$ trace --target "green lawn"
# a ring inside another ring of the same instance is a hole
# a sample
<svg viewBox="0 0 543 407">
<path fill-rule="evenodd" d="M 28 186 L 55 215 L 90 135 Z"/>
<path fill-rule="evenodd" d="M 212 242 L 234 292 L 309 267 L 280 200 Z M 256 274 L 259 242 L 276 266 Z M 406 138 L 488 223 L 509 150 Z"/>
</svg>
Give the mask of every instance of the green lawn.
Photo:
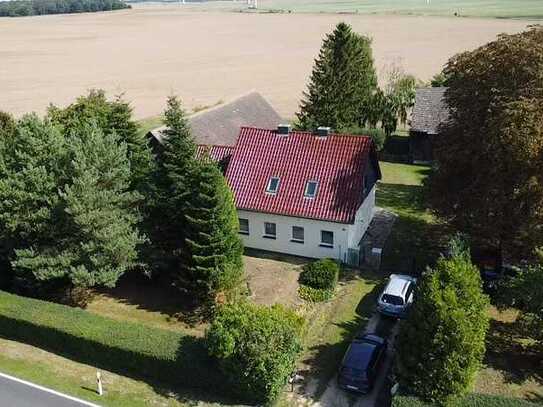
<svg viewBox="0 0 543 407">
<path fill-rule="evenodd" d="M 385 247 L 383 255 L 382 269 L 387 272 L 404 272 L 421 271 L 435 260 L 443 246 L 447 231 L 444 225 L 438 223 L 426 208 L 422 183 L 429 171 L 429 167 L 384 162 L 380 162 L 383 177 L 377 188 L 377 205 L 395 213 L 398 217 Z"/>
<path fill-rule="evenodd" d="M 144 382 L 117 375 L 111 372 L 101 370 L 104 386 L 105 394 L 101 397 L 96 394 L 96 367 L 82 364 L 32 346 L 0 338 L 0 371 L 7 374 L 86 400 L 105 406 L 118 407 L 142 407 L 152 405 L 161 406 L 180 407 L 188 405 L 178 400 L 174 391 L 155 388 Z"/>
<path fill-rule="evenodd" d="M 543 18 L 543 5 L 541 0 L 428 0 L 381 0 L 346 0 L 342 1 L 324 0 L 259 0 L 259 9 L 290 10 L 297 12 L 348 12 L 370 14 L 434 15 L 439 16 L 453 16 L 456 12 L 459 16 L 501 18 Z"/>
<path fill-rule="evenodd" d="M 376 297 L 381 289 L 382 280 L 379 275 L 365 271 L 361 273 L 357 271 L 345 270 L 342 274 L 336 293 L 333 299 L 325 303 L 307 304 L 299 310 L 306 319 L 307 323 L 304 339 L 304 349 L 297 366 L 298 373 L 305 377 L 304 383 L 311 393 L 312 399 L 317 400 L 322 396 L 328 384 L 335 374 L 348 345 L 356 333 L 366 325 L 375 306 Z M 288 393 L 284 393 L 278 402 L 276 406 L 289 406 L 298 405 L 295 401 L 289 400 Z"/>
</svg>

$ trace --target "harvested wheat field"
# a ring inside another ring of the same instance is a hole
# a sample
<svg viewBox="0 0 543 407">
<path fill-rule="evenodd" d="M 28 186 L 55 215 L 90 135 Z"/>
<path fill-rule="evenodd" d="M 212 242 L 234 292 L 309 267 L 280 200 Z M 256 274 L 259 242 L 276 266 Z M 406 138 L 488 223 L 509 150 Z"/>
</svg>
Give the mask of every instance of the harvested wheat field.
<svg viewBox="0 0 543 407">
<path fill-rule="evenodd" d="M 519 20 L 494 20 L 435 17 L 317 14 L 274 14 L 205 12 L 173 5 L 153 5 L 116 12 L 0 19 L 0 108 L 18 115 L 30 111 L 43 112 L 49 103 L 65 104 L 90 88 L 103 88 L 114 94 L 123 93 L 132 103 L 138 118 L 156 115 L 164 109 L 165 99 L 170 94 L 180 94 L 188 108 L 213 104 L 236 97 L 252 89 L 259 90 L 286 118 L 293 115 L 324 35 L 340 20 L 348 21 L 357 31 L 373 36 L 376 64 L 381 71 L 392 64 L 399 65 L 422 80 L 427 80 L 438 71 L 450 56 L 462 50 L 471 49 L 492 39 L 500 32 L 519 32 L 530 22 Z"/>
</svg>

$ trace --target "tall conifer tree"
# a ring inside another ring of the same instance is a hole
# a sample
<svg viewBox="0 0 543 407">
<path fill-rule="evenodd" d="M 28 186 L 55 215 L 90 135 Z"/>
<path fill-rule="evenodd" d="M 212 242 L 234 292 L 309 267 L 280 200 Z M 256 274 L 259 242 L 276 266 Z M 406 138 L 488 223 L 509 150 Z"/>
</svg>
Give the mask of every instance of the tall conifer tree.
<svg viewBox="0 0 543 407">
<path fill-rule="evenodd" d="M 337 25 L 334 31 L 325 38 L 313 69 L 307 91 L 304 95 L 297 117 L 301 128 L 310 130 L 320 126 L 329 126 L 335 129 L 340 129 L 360 125 L 361 112 L 377 88 L 377 79 L 375 71 L 370 38 L 354 33 L 350 26 L 342 22 Z"/>
<path fill-rule="evenodd" d="M 186 232 L 182 257 L 181 273 L 178 282 L 180 286 L 189 290 L 202 302 L 214 301 L 217 293 L 230 289 L 237 285 L 241 277 L 243 268 L 242 257 L 242 245 L 238 233 L 239 227 L 237 215 L 232 194 L 218 166 L 213 162 L 205 159 L 193 167 L 192 176 L 192 191 L 189 196 L 185 212 Z"/>
</svg>

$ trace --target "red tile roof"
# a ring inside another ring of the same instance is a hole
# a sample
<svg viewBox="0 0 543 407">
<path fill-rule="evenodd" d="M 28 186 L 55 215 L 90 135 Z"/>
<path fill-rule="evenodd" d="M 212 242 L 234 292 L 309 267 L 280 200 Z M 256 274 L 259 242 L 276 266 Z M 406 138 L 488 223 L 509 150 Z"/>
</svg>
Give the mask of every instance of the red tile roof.
<svg viewBox="0 0 543 407">
<path fill-rule="evenodd" d="M 223 160 L 228 159 L 231 155 L 233 151 L 233 146 L 209 145 L 197 145 L 196 158 L 200 159 L 207 155 L 214 161 L 218 162 L 222 162 Z"/>
<path fill-rule="evenodd" d="M 369 160 L 373 160 L 379 173 L 373 141 L 369 137 L 332 134 L 325 138 L 318 138 L 311 132 L 291 132 L 287 137 L 278 135 L 272 130 L 242 127 L 227 170 L 226 177 L 233 191 L 238 209 L 343 223 L 354 223 L 355 215 L 363 200 L 363 182 L 365 169 Z M 311 180 L 319 181 L 316 198 L 304 198 L 306 183 Z M 274 195 L 265 192 L 270 177 L 280 177 L 279 191 Z"/>
</svg>

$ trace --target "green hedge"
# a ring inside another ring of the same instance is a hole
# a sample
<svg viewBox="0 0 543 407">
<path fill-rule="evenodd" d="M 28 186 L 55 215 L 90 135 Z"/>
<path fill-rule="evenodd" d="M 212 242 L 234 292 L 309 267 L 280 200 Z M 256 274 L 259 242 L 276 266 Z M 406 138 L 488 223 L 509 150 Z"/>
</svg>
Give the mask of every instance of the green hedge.
<svg viewBox="0 0 543 407">
<path fill-rule="evenodd" d="M 299 278 L 299 283 L 316 289 L 330 290 L 334 290 L 338 280 L 340 268 L 337 262 L 332 259 L 324 259 L 315 261 L 304 266 L 304 268 Z"/>
<path fill-rule="evenodd" d="M 535 407 L 536 404 L 520 399 L 515 399 L 497 396 L 477 394 L 470 394 L 452 403 L 449 407 Z M 393 398 L 392 407 L 431 407 L 431 404 L 425 403 L 414 397 L 402 396 L 397 396 Z"/>
<path fill-rule="evenodd" d="M 6 338 L 30 344 L 87 364 L 139 379 L 148 379 L 183 387 L 197 389 L 204 389 L 222 398 L 227 395 L 224 376 L 220 373 L 212 359 L 208 356 L 203 338 L 198 338 L 171 331 L 158 329 L 135 323 L 117 321 L 95 315 L 83 310 L 38 300 L 26 298 L 0 291 L 0 336 Z"/>
<path fill-rule="evenodd" d="M 330 300 L 334 295 L 334 291 L 325 289 L 317 289 L 304 285 L 300 285 L 298 291 L 300 298 L 306 301 L 313 302 L 322 302 Z"/>
</svg>

